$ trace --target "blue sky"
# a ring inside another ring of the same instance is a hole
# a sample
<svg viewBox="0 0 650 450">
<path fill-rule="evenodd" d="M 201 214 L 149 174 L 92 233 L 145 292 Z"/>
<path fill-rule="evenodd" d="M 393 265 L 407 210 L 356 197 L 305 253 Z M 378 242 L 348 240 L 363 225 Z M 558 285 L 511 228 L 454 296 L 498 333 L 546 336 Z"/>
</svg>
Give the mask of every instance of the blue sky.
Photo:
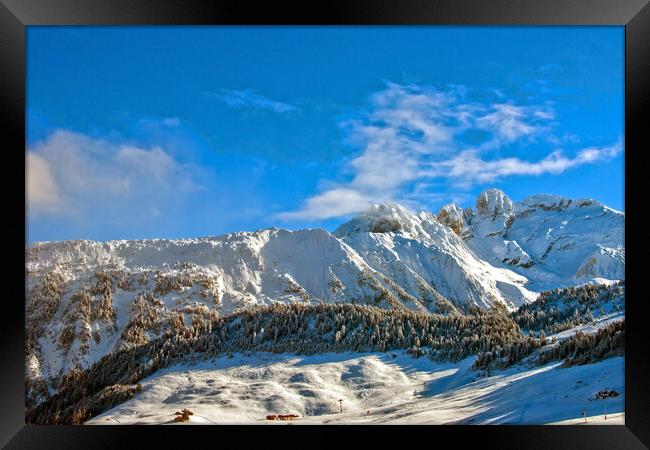
<svg viewBox="0 0 650 450">
<path fill-rule="evenodd" d="M 413 209 L 435 210 L 449 202 L 469 207 L 484 188 L 500 187 L 515 201 L 536 193 L 595 198 L 616 209 L 624 211 L 624 87 L 624 27 L 29 27 L 27 34 L 27 182 L 28 240 L 170 238 L 205 236 L 275 226 L 290 228 L 317 227 L 332 229 L 372 203 L 392 200 Z"/>
</svg>

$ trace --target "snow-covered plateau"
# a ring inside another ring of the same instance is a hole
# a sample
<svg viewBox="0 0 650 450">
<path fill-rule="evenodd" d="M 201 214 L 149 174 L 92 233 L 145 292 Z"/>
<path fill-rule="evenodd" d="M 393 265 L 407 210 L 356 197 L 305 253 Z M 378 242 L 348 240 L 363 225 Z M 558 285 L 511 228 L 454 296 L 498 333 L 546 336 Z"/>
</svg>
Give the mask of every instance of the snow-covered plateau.
<svg viewBox="0 0 650 450">
<path fill-rule="evenodd" d="M 533 336 L 545 327 L 547 337 L 567 338 L 579 330 L 597 329 L 597 321 L 623 318 L 624 295 L 604 288 L 625 279 L 624 214 L 594 200 L 535 195 L 518 202 L 493 188 L 479 195 L 474 209 L 446 205 L 436 213 L 414 212 L 396 204 L 377 204 L 332 232 L 320 229 L 288 230 L 276 228 L 197 239 L 40 242 L 26 245 L 26 388 L 29 408 L 56 397 L 61 381 L 88 370 L 105 356 L 132 352 L 168 335 L 194 338 L 202 333 L 213 333 L 213 323 L 244 311 L 283 303 L 284 305 L 366 305 L 390 311 L 453 317 L 473 314 L 474 310 L 502 310 L 512 315 L 522 336 L 530 331 L 523 324 L 537 324 Z M 573 387 L 573 378 L 593 381 L 597 371 L 603 386 L 622 394 L 593 404 L 613 404 L 611 412 L 623 412 L 622 358 L 611 357 L 591 364 L 558 368 L 562 361 L 525 368 L 514 366 L 474 381 L 473 356 L 456 363 L 413 358 L 394 348 L 398 356 L 390 359 L 386 353 L 263 354 L 172 364 L 141 380 L 143 390 L 124 403 L 91 420 L 90 423 L 167 423 L 169 410 L 187 406 L 195 412 L 189 422 L 253 422 L 285 409 L 300 415 L 300 423 L 552 423 L 576 418 L 592 393 Z M 591 300 L 592 293 L 561 291 L 575 286 L 600 285 L 606 294 Z M 537 386 L 557 386 L 531 396 L 530 406 L 513 400 Z M 257 329 L 252 342 L 269 338 Z M 343 399 L 344 414 L 331 396 Z M 534 301 L 547 298 L 540 313 Z M 375 349 L 381 335 L 368 338 Z M 529 312 L 527 316 L 514 316 L 521 307 Z M 424 330 L 437 344 L 446 342 Z"/>
</svg>

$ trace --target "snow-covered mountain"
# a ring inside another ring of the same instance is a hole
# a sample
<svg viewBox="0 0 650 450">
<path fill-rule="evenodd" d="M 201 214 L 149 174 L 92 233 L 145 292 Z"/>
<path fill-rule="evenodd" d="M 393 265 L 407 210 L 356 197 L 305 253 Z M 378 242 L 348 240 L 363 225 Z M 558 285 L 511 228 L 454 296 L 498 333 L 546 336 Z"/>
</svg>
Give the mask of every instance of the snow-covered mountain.
<svg viewBox="0 0 650 450">
<path fill-rule="evenodd" d="M 330 303 L 350 302 L 449 314 L 459 313 L 468 305 L 486 307 L 499 302 L 512 309 L 534 300 L 540 291 L 603 279 L 624 279 L 624 215 L 593 200 L 573 200 L 547 195 L 534 196 L 514 203 L 502 191 L 492 189 L 480 194 L 475 207 L 463 210 L 450 204 L 435 214 L 427 212 L 414 213 L 396 204 L 379 204 L 330 233 L 319 229 L 291 231 L 276 228 L 197 239 L 117 241 L 104 242 L 72 241 L 33 244 L 26 247 L 26 322 L 28 341 L 27 367 L 29 379 L 47 379 L 73 367 L 87 367 L 102 356 L 114 350 L 142 344 L 170 329 L 177 331 L 203 324 L 212 318 L 254 305 L 282 302 Z"/>
<path fill-rule="evenodd" d="M 587 199 L 574 200 L 554 195 L 541 194 L 528 197 L 521 202 L 512 202 L 501 190 L 491 189 L 481 193 L 476 202 L 476 209 L 461 211 L 452 205 L 444 207 L 438 215 L 438 219 L 454 229 L 480 258 L 499 267 L 506 267 L 527 278 L 527 288 L 537 291 L 587 282 L 599 278 L 614 280 L 625 279 L 624 213 L 612 209 L 595 200 Z"/>
<path fill-rule="evenodd" d="M 376 270 L 388 276 L 410 293 L 419 297 L 418 290 L 422 286 L 431 287 L 456 305 L 473 304 L 483 307 L 488 307 L 495 302 L 505 303 L 510 309 L 536 298 L 536 294 L 524 287 L 528 279 L 505 267 L 499 267 L 482 259 L 448 226 L 429 212 L 411 213 L 399 205 L 376 205 L 368 212 L 339 227 L 333 234 L 357 251 L 366 262 Z"/>
</svg>

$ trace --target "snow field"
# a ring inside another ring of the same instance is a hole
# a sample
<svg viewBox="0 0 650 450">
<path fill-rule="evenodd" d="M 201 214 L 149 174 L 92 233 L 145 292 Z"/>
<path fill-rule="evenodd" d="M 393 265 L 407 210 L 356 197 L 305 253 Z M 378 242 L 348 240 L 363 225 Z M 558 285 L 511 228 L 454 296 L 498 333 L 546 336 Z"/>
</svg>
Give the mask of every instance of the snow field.
<svg viewBox="0 0 650 450">
<path fill-rule="evenodd" d="M 233 357 L 201 362 L 193 365 L 178 365 L 161 370 L 142 381 L 144 391 L 132 399 L 90 420 L 86 424 L 158 424 L 173 423 L 174 412 L 186 407 L 195 412 L 189 422 L 195 424 L 285 424 L 290 422 L 264 420 L 268 414 L 299 414 L 299 418 L 290 423 L 299 424 L 539 424 L 582 420 L 582 410 L 596 422 L 609 425 L 622 422 L 624 407 L 624 359 L 619 357 L 583 366 L 559 369 L 560 361 L 536 368 L 516 367 L 480 379 L 471 369 L 472 357 L 455 364 L 434 363 L 426 358 L 413 358 L 403 352 L 362 354 L 356 353 L 326 354 L 309 356 L 260 354 L 249 356 L 238 354 Z M 622 393 L 617 397 L 593 401 L 595 394 L 605 388 Z M 595 420 L 605 413 L 612 420 Z M 339 399 L 343 399 L 343 413 L 339 413 Z"/>
</svg>

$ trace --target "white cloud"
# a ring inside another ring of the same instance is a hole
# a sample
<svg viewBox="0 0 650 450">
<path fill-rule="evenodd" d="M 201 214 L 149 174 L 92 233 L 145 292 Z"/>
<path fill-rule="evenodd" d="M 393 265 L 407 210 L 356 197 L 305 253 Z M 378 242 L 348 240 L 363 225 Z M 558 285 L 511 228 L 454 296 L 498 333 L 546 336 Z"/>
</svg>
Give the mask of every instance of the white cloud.
<svg viewBox="0 0 650 450">
<path fill-rule="evenodd" d="M 204 95 L 218 100 L 233 108 L 242 109 L 260 109 L 272 111 L 278 113 L 286 113 L 298 111 L 298 107 L 290 104 L 274 100 L 257 93 L 251 89 L 237 90 L 222 89 L 217 92 L 203 92 Z"/>
<path fill-rule="evenodd" d="M 535 119 L 550 120 L 554 118 L 552 111 L 545 110 L 535 107 L 529 107 L 519 106 L 511 104 L 502 103 L 491 105 L 488 113 L 477 118 L 475 122 L 477 128 L 491 132 L 493 136 L 492 140 L 485 143 L 482 147 L 498 147 L 506 143 L 512 143 L 524 137 L 532 136 L 545 130 L 547 128 L 537 123 Z"/>
<path fill-rule="evenodd" d="M 369 195 L 363 194 L 356 190 L 344 188 L 334 188 L 320 195 L 309 198 L 302 210 L 294 212 L 279 213 L 278 217 L 283 220 L 306 219 L 324 219 L 353 213 L 365 210 L 372 204 L 372 200 Z"/>
<path fill-rule="evenodd" d="M 60 212 L 65 205 L 60 195 L 59 187 L 54 179 L 48 162 L 36 153 L 28 153 L 26 163 L 26 179 L 27 185 L 26 194 L 28 202 L 27 207 L 29 214 L 39 215 L 44 214 L 54 214 Z"/>
<path fill-rule="evenodd" d="M 93 214 L 122 216 L 142 214 L 148 211 L 160 211 L 167 203 L 199 188 L 195 181 L 197 170 L 193 167 L 180 164 L 159 147 L 147 148 L 113 143 L 106 140 L 92 138 L 82 134 L 65 130 L 56 130 L 44 141 L 27 149 L 27 202 L 29 215 L 88 216 Z"/>
<path fill-rule="evenodd" d="M 492 182 L 506 176 L 523 175 L 559 174 L 571 168 L 612 158 L 622 150 L 622 144 L 604 148 L 588 148 L 580 151 L 572 158 L 557 150 L 535 163 L 512 157 L 508 158 L 498 157 L 504 146 L 516 143 L 528 143 L 540 135 L 547 136 L 556 116 L 550 105 L 519 105 L 511 102 L 499 91 L 499 103 L 466 102 L 466 90 L 457 86 L 444 91 L 428 86 L 388 83 L 386 88 L 371 96 L 369 109 L 356 119 L 347 121 L 342 124 L 348 134 L 348 141 L 361 149 L 360 153 L 348 163 L 347 169 L 354 174 L 349 182 L 337 184 L 307 199 L 298 211 L 281 213 L 277 216 L 282 220 L 303 219 L 324 219 L 343 216 L 363 211 L 372 203 L 382 201 L 397 201 L 414 204 L 419 196 L 425 201 L 435 198 L 416 191 L 428 182 L 439 181 L 465 190 L 476 184 Z M 462 140 L 462 134 L 474 130 L 486 132 L 488 136 L 469 150 Z"/>
<path fill-rule="evenodd" d="M 405 86 L 389 82 L 386 89 L 371 96 L 371 110 L 361 118 L 344 122 L 343 126 L 348 132 L 350 142 L 363 148 L 361 154 L 349 162 L 349 167 L 355 174 L 353 180 L 345 186 L 336 186 L 306 200 L 301 210 L 279 214 L 281 220 L 299 219 L 322 219 L 355 213 L 364 210 L 374 202 L 392 198 L 400 186 L 419 177 L 420 159 L 438 153 L 447 153 L 453 137 L 455 127 L 462 123 L 467 110 L 453 110 L 454 93 L 439 92 L 429 88 L 424 90 L 412 85 Z"/>
<path fill-rule="evenodd" d="M 561 151 L 556 151 L 536 162 L 530 162 L 515 158 L 505 158 L 489 160 L 482 159 L 477 151 L 473 150 L 464 151 L 452 159 L 433 163 L 430 171 L 425 175 L 434 178 L 446 178 L 459 187 L 470 187 L 475 184 L 492 182 L 506 176 L 519 175 L 528 175 L 537 176 L 545 174 L 559 174 L 569 169 L 585 164 L 608 160 L 614 157 L 622 151 L 622 144 L 618 143 L 612 146 L 599 148 L 594 147 L 581 150 L 572 158 L 564 156 Z"/>
</svg>

